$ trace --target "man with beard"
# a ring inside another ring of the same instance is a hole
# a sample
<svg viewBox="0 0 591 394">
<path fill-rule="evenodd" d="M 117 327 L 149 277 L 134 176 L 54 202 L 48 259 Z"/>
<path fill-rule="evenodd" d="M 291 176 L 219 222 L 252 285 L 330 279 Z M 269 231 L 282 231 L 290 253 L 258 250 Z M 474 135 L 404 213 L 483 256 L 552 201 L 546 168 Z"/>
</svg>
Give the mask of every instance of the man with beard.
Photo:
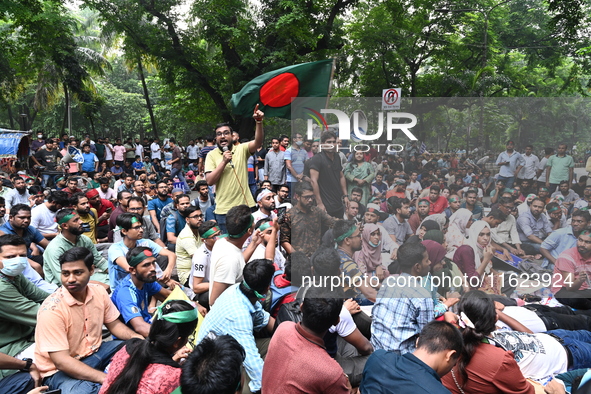
<svg viewBox="0 0 591 394">
<path fill-rule="evenodd" d="M 58 164 L 58 160 L 62 158 L 61 154 L 55 147 L 55 143 L 53 139 L 48 139 L 45 145 L 45 149 L 39 149 L 32 158 L 39 166 L 44 166 L 46 171 L 56 171 Z M 53 181 L 57 175 L 43 174 L 42 177 L 42 185 L 44 188 L 48 186 L 53 186 Z"/>
<path fill-rule="evenodd" d="M 518 174 L 525 164 L 525 160 L 523 159 L 522 155 L 514 150 L 514 141 L 508 141 L 506 145 L 506 151 L 501 152 L 497 158 L 496 165 L 500 166 L 500 170 L 498 176 L 498 180 L 505 182 L 507 188 L 512 188 L 514 181 Z"/>
<path fill-rule="evenodd" d="M 92 189 L 85 193 L 87 198 L 88 198 L 90 206 L 96 210 L 98 216 L 97 223 L 97 234 L 98 242 L 102 242 L 106 241 L 108 235 L 109 229 L 109 220 L 110 216 L 115 209 L 114 205 L 109 201 L 101 198 L 97 189 Z"/>
<path fill-rule="evenodd" d="M 151 218 L 147 216 L 142 216 L 143 232 L 143 238 L 151 240 L 163 248 L 167 246 L 162 242 L 151 221 Z M 131 197 L 128 202 L 127 213 L 133 213 L 138 214 L 141 216 L 145 209 L 146 205 L 142 199 L 138 197 Z M 113 242 L 120 242 L 123 238 L 120 229 L 115 229 L 113 232 Z"/>
<path fill-rule="evenodd" d="M 51 240 L 58 235 L 58 226 L 55 219 L 57 211 L 69 205 L 69 201 L 66 193 L 62 191 L 52 191 L 49 195 L 47 201 L 35 207 L 31 211 L 31 226 L 37 229 L 46 239 Z"/>
<path fill-rule="evenodd" d="M 187 209 L 191 206 L 190 202 L 191 202 L 189 195 L 182 193 L 174 197 L 174 206 L 171 213 L 166 218 L 165 226 L 167 246 L 173 251 L 177 242 L 177 238 L 181 231 L 186 225 Z"/>
<path fill-rule="evenodd" d="M 591 215 L 589 212 L 581 210 L 575 210 L 572 215 L 571 221 L 571 225 L 552 232 L 542 243 L 540 247 L 540 253 L 547 259 L 550 264 L 554 265 L 558 256 L 565 250 L 575 247 L 580 233 L 591 224 Z"/>
<path fill-rule="evenodd" d="M 100 254 L 91 240 L 87 236 L 83 235 L 82 223 L 79 216 L 74 209 L 65 208 L 60 210 L 56 216 L 57 223 L 61 230 L 60 234 L 53 239 L 46 248 L 43 257 L 44 262 L 43 271 L 45 275 L 45 280 L 56 285 L 61 285 L 61 272 L 59 259 L 66 251 L 75 247 L 84 247 L 90 250 L 93 255 L 95 269 L 93 274 L 90 279 L 101 283 L 107 288 L 109 287 L 109 280 L 107 260 Z"/>
<path fill-rule="evenodd" d="M 534 198 L 530 206 L 529 210 L 519 216 L 517 220 L 517 228 L 522 247 L 526 254 L 533 255 L 540 253 L 540 248 L 544 239 L 553 231 L 547 216 L 542 214 L 545 204 L 538 198 Z"/>
<path fill-rule="evenodd" d="M 175 252 L 177 256 L 177 271 L 180 283 L 189 287 L 193 285 L 189 282 L 193 256 L 197 251 L 203 242 L 199 234 L 199 226 L 202 224 L 204 216 L 199 208 L 194 206 L 190 206 L 185 209 L 184 214 L 186 218 L 186 225 L 178 235 L 177 239 Z"/>
<path fill-rule="evenodd" d="M 71 198 L 74 194 L 82 192 L 82 190 L 78 188 L 78 178 L 74 177 L 70 177 L 67 182 L 67 186 L 63 191 L 67 193 L 69 198 Z"/>
<path fill-rule="evenodd" d="M 275 193 L 267 189 L 258 189 L 256 196 L 257 204 L 259 209 L 253 213 L 254 221 L 256 223 L 261 219 L 266 218 L 275 219 L 277 216 L 275 212 L 274 213 L 275 207 Z"/>
<path fill-rule="evenodd" d="M 256 152 L 263 142 L 264 136 L 263 125 L 264 113 L 258 109 L 258 103 L 254 110 L 253 117 L 256 123 L 255 136 L 254 140 L 244 144 L 232 145 L 232 129 L 227 123 L 217 124 L 215 131 L 216 141 L 218 148 L 209 152 L 206 157 L 204 170 L 207 183 L 211 186 L 216 185 L 217 198 L 215 212 L 216 220 L 223 232 L 227 232 L 226 225 L 226 214 L 231 208 L 245 203 L 248 207 L 255 207 L 254 199 L 248 189 L 248 178 L 247 163 L 248 157 Z"/>
<path fill-rule="evenodd" d="M 568 249 L 561 253 L 556 260 L 553 277 L 553 283 L 552 292 L 560 303 L 576 309 L 582 309 L 587 310 L 591 309 L 591 290 L 589 287 L 589 283 L 587 267 L 591 264 L 591 230 L 585 229 L 578 236 L 576 247 Z M 560 275 L 560 281 L 554 278 Z"/>
<path fill-rule="evenodd" d="M 570 212 L 573 205 L 576 201 L 580 199 L 579 195 L 572 190 L 568 181 L 561 181 L 559 184 L 559 189 L 550 196 L 553 198 L 560 196 L 564 197 L 564 200 L 562 202 L 562 206 Z"/>
<path fill-rule="evenodd" d="M 161 181 L 157 183 L 157 198 L 154 198 L 148 202 L 148 210 L 154 226 L 160 234 L 160 224 L 161 212 L 164 207 L 173 201 L 168 194 L 168 187 L 167 182 Z"/>
<path fill-rule="evenodd" d="M 143 200 L 145 204 L 144 205 L 146 206 L 150 198 L 146 195 L 145 190 L 144 182 L 141 181 L 141 180 L 138 180 L 134 181 L 133 186 L 134 191 L 133 196 L 141 198 Z"/>
<path fill-rule="evenodd" d="M 163 301 L 170 295 L 171 291 L 162 287 L 157 281 L 156 266 L 156 259 L 149 247 L 136 247 L 128 251 L 126 258 L 129 263 L 129 274 L 120 282 L 118 286 L 113 292 L 111 299 L 120 312 L 124 323 L 136 332 L 145 337 L 148 337 L 151 325 L 152 315 L 148 310 L 152 295 L 159 301 Z"/>
<path fill-rule="evenodd" d="M 390 197 L 388 200 L 389 213 L 392 215 L 384 221 L 383 225 L 386 230 L 394 242 L 398 243 L 399 246 L 413 233 L 407 219 L 411 217 L 410 210 L 410 201 L 406 198 L 402 199 L 395 197 Z"/>
<path fill-rule="evenodd" d="M 290 254 L 295 251 L 299 251 L 305 253 L 308 258 L 321 246 L 322 228 L 333 228 L 335 219 L 322 210 L 318 209 L 314 204 L 314 192 L 311 184 L 306 181 L 296 183 L 294 190 L 294 195 L 296 202 L 293 208 L 286 213 L 284 221 L 280 225 L 280 245 Z"/>
<path fill-rule="evenodd" d="M 83 234 L 89 237 L 94 244 L 98 243 L 97 242 L 97 234 L 98 214 L 96 210 L 90 206 L 89 200 L 84 193 L 76 193 L 71 197 L 70 201 L 71 205 L 76 211 L 80 218 L 82 222 L 82 226 L 84 230 Z"/>
<path fill-rule="evenodd" d="M 348 206 L 345 211 L 345 213 L 343 219 L 346 220 L 351 220 L 356 222 L 357 223 L 358 222 L 359 204 L 358 202 L 354 201 L 350 201 Z"/>
<path fill-rule="evenodd" d="M 353 258 L 354 253 L 362 249 L 361 228 L 352 221 L 342 220 L 338 220 L 335 224 L 333 231 L 334 240 L 338 247 L 337 251 L 340 258 L 340 268 L 342 275 L 349 279 L 344 281 L 343 285 L 346 296 L 354 298 L 361 304 L 368 305 L 367 300 L 372 303 L 376 301 L 377 291 L 369 285 L 369 281 L 360 280 L 365 276 Z M 353 283 L 357 284 L 354 287 Z"/>
<path fill-rule="evenodd" d="M 201 180 L 196 183 L 195 189 L 199 192 L 198 197 L 193 200 L 191 204 L 196 207 L 200 208 L 201 212 L 205 213 L 210 206 L 215 205 L 215 199 L 209 192 L 209 188 L 206 181 Z"/>
<path fill-rule="evenodd" d="M 415 233 L 419 226 L 422 221 L 429 215 L 430 203 L 427 198 L 419 199 L 417 206 L 417 210 L 412 214 L 408 220 L 411 230 Z"/>
<path fill-rule="evenodd" d="M 129 200 L 132 196 L 132 194 L 126 191 L 122 191 L 117 193 L 118 206 L 111 214 L 109 221 L 109 227 L 110 231 L 109 238 L 112 239 L 112 233 L 116 226 L 116 220 L 119 215 L 127 212 L 128 204 Z"/>
<path fill-rule="evenodd" d="M 286 207 L 286 209 L 291 209 L 292 207 L 291 201 L 289 196 L 290 194 L 290 187 L 286 185 L 281 185 L 278 189 L 275 198 L 275 202 L 276 208 Z"/>
<path fill-rule="evenodd" d="M 30 195 L 27 189 L 25 181 L 21 176 L 16 177 L 12 180 L 14 188 L 5 195 L 5 200 L 6 210 L 10 211 L 12 207 L 18 204 L 25 204 L 29 205 L 29 201 Z"/>
</svg>

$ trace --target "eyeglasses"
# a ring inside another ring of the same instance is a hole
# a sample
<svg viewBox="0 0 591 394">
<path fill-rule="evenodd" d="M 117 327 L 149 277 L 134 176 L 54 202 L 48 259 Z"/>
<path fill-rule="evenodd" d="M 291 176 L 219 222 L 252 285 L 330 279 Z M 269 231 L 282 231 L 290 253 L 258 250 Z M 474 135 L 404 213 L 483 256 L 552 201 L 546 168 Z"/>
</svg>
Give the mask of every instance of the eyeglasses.
<svg viewBox="0 0 591 394">
<path fill-rule="evenodd" d="M 230 136 L 231 134 L 231 132 L 230 131 L 226 131 L 224 132 L 218 132 L 216 133 L 216 137 L 226 136 Z"/>
<path fill-rule="evenodd" d="M 200 215 L 196 215 L 188 217 L 190 219 L 194 219 L 199 218 L 203 219 L 204 217 L 204 215 L 202 214 L 198 214 Z"/>
<path fill-rule="evenodd" d="M 315 196 L 313 195 L 310 195 L 306 196 L 301 196 L 301 198 L 306 200 L 310 200 L 314 199 Z"/>
<path fill-rule="evenodd" d="M 129 229 L 133 230 L 137 230 L 142 229 L 142 225 L 138 225 L 140 226 L 134 226 Z"/>
</svg>

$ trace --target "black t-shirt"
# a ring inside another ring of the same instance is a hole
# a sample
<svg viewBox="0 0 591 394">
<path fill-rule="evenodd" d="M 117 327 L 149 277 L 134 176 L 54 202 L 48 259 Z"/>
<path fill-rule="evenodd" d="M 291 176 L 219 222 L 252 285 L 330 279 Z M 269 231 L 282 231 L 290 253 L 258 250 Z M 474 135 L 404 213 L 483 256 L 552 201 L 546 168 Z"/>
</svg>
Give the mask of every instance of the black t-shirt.
<svg viewBox="0 0 591 394">
<path fill-rule="evenodd" d="M 341 160 L 339 155 L 335 153 L 334 158 L 332 162 L 325 152 L 320 152 L 305 163 L 309 165 L 309 169 L 313 169 L 319 172 L 318 181 L 320 196 L 328 212 L 329 211 L 336 211 L 343 207 L 342 197 L 343 195 L 340 181 L 342 172 Z"/>
<path fill-rule="evenodd" d="M 99 143 L 95 143 L 96 155 L 99 160 L 103 160 L 105 157 L 105 145 Z"/>
<path fill-rule="evenodd" d="M 46 167 L 46 170 L 52 171 L 56 170 L 58 159 L 62 158 L 62 154 L 56 149 L 49 151 L 45 149 L 40 149 L 35 153 L 35 157 L 39 162 L 42 165 Z"/>
</svg>

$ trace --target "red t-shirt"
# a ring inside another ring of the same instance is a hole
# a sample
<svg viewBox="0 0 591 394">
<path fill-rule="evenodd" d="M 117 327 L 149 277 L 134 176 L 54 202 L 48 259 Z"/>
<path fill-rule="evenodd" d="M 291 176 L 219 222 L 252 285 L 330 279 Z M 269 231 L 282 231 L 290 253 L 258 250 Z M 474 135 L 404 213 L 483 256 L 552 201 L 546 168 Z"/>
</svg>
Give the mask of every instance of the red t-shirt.
<svg viewBox="0 0 591 394">
<path fill-rule="evenodd" d="M 446 198 L 442 196 L 439 196 L 437 200 L 433 203 L 429 198 L 430 206 L 429 215 L 442 213 L 448 206 L 448 202 Z"/>
</svg>

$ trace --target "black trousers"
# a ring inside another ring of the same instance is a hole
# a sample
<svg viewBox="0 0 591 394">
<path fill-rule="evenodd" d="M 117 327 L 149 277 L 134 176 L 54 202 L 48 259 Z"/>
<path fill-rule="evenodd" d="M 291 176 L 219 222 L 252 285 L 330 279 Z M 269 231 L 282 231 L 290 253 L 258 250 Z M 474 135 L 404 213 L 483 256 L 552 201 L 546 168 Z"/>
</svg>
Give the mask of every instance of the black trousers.
<svg viewBox="0 0 591 394">
<path fill-rule="evenodd" d="M 547 330 L 563 329 L 566 330 L 591 330 L 591 316 L 587 313 L 578 313 L 567 307 L 549 307 L 545 305 L 530 304 L 524 307 L 535 311 L 536 313 L 544 323 Z"/>
<path fill-rule="evenodd" d="M 556 293 L 555 298 L 561 303 L 576 309 L 591 310 L 591 289 L 571 291 L 562 288 Z"/>
</svg>

